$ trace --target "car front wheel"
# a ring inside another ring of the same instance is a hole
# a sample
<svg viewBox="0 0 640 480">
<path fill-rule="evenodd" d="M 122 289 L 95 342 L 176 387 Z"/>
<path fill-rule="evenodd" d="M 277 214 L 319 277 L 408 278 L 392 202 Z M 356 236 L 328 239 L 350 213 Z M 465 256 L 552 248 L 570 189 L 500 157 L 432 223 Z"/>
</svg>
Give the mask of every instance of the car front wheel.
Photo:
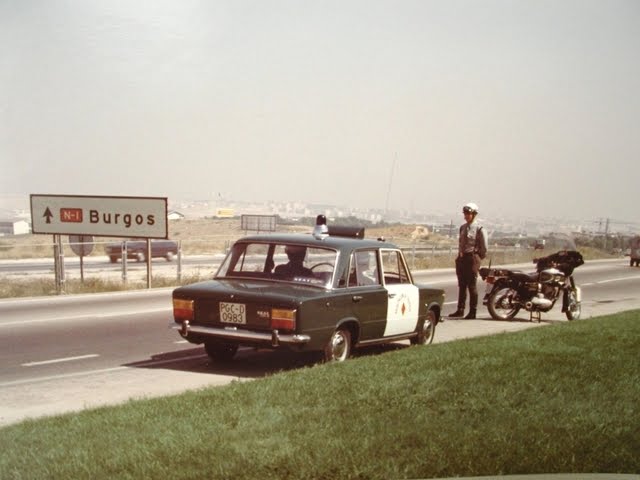
<svg viewBox="0 0 640 480">
<path fill-rule="evenodd" d="M 326 346 L 324 352 L 324 358 L 325 362 L 341 362 L 346 360 L 351 354 L 351 332 L 345 328 L 340 328 L 333 333 Z"/>
</svg>

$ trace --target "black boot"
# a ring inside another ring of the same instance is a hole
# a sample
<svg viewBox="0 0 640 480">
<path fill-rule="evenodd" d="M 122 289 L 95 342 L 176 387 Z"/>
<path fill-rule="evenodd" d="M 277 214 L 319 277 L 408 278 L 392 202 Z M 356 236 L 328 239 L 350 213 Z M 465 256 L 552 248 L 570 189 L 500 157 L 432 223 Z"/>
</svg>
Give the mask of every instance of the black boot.
<svg viewBox="0 0 640 480">
<path fill-rule="evenodd" d="M 476 311 L 474 310 L 470 310 L 468 314 L 463 318 L 465 319 L 476 319 Z"/>
<path fill-rule="evenodd" d="M 449 318 L 459 318 L 463 317 L 464 313 L 464 311 L 460 309 L 457 309 L 456 311 L 448 315 Z"/>
</svg>

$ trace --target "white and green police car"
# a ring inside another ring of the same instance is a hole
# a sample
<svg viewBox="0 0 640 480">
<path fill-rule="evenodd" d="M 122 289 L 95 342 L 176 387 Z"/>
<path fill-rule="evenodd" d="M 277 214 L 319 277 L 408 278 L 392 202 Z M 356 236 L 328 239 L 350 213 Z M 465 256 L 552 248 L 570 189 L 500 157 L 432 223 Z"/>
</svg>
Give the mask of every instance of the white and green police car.
<svg viewBox="0 0 640 480">
<path fill-rule="evenodd" d="M 444 302 L 444 290 L 415 284 L 400 247 L 381 240 L 365 239 L 363 227 L 327 227 L 325 216 L 319 215 L 313 232 L 306 234 L 266 234 L 243 237 L 234 244 L 213 279 L 178 288 L 173 291 L 173 326 L 189 343 L 204 344 L 207 353 L 213 360 L 231 360 L 239 346 L 263 347 L 322 352 L 326 361 L 345 361 L 355 347 L 409 339 L 412 344 L 431 344 Z"/>
</svg>

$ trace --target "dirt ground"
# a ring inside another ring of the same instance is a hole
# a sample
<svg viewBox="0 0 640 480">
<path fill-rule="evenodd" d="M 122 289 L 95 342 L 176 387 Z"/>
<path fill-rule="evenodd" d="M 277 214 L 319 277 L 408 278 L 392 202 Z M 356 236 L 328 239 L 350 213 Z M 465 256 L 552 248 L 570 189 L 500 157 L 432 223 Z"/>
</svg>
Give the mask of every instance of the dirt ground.
<svg viewBox="0 0 640 480">
<path fill-rule="evenodd" d="M 223 250 L 239 237 L 257 232 L 241 230 L 240 218 L 204 218 L 200 219 L 186 219 L 169 221 L 169 238 L 177 241 L 181 241 L 186 253 L 198 253 L 202 250 L 209 252 L 213 249 Z M 0 237 L 0 259 L 19 259 L 48 257 L 52 256 L 53 242 L 53 235 L 30 235 Z M 402 245 L 425 242 L 427 238 L 417 239 L 412 238 L 412 234 L 416 231 L 417 224 L 408 224 L 381 228 L 366 228 L 365 233 L 366 238 L 376 238 L 383 237 L 387 240 Z M 94 248 L 91 256 L 104 255 L 104 243 L 123 240 L 119 238 L 95 237 L 94 242 Z M 277 225 L 277 231 L 282 232 L 312 232 L 313 225 L 301 226 Z M 429 243 L 446 244 L 451 243 L 448 239 L 435 235 L 428 238 Z M 75 256 L 68 245 L 68 236 L 63 236 L 63 243 L 65 247 L 65 255 Z"/>
</svg>

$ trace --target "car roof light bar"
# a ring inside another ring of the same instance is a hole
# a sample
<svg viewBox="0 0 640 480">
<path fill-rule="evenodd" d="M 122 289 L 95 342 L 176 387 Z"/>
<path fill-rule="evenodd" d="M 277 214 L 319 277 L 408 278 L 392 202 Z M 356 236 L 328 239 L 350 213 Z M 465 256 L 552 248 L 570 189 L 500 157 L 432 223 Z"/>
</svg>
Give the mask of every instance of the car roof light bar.
<svg viewBox="0 0 640 480">
<path fill-rule="evenodd" d="M 318 239 L 323 239 L 329 236 L 334 236 L 354 238 L 364 239 L 365 231 L 364 227 L 350 226 L 332 226 L 328 227 L 326 223 L 327 221 L 325 215 L 318 215 L 316 218 L 316 224 L 313 231 L 313 235 Z"/>
<path fill-rule="evenodd" d="M 365 227 L 349 226 L 331 226 L 327 229 L 330 236 L 348 237 L 352 238 L 363 239 L 365 234 Z"/>
</svg>

